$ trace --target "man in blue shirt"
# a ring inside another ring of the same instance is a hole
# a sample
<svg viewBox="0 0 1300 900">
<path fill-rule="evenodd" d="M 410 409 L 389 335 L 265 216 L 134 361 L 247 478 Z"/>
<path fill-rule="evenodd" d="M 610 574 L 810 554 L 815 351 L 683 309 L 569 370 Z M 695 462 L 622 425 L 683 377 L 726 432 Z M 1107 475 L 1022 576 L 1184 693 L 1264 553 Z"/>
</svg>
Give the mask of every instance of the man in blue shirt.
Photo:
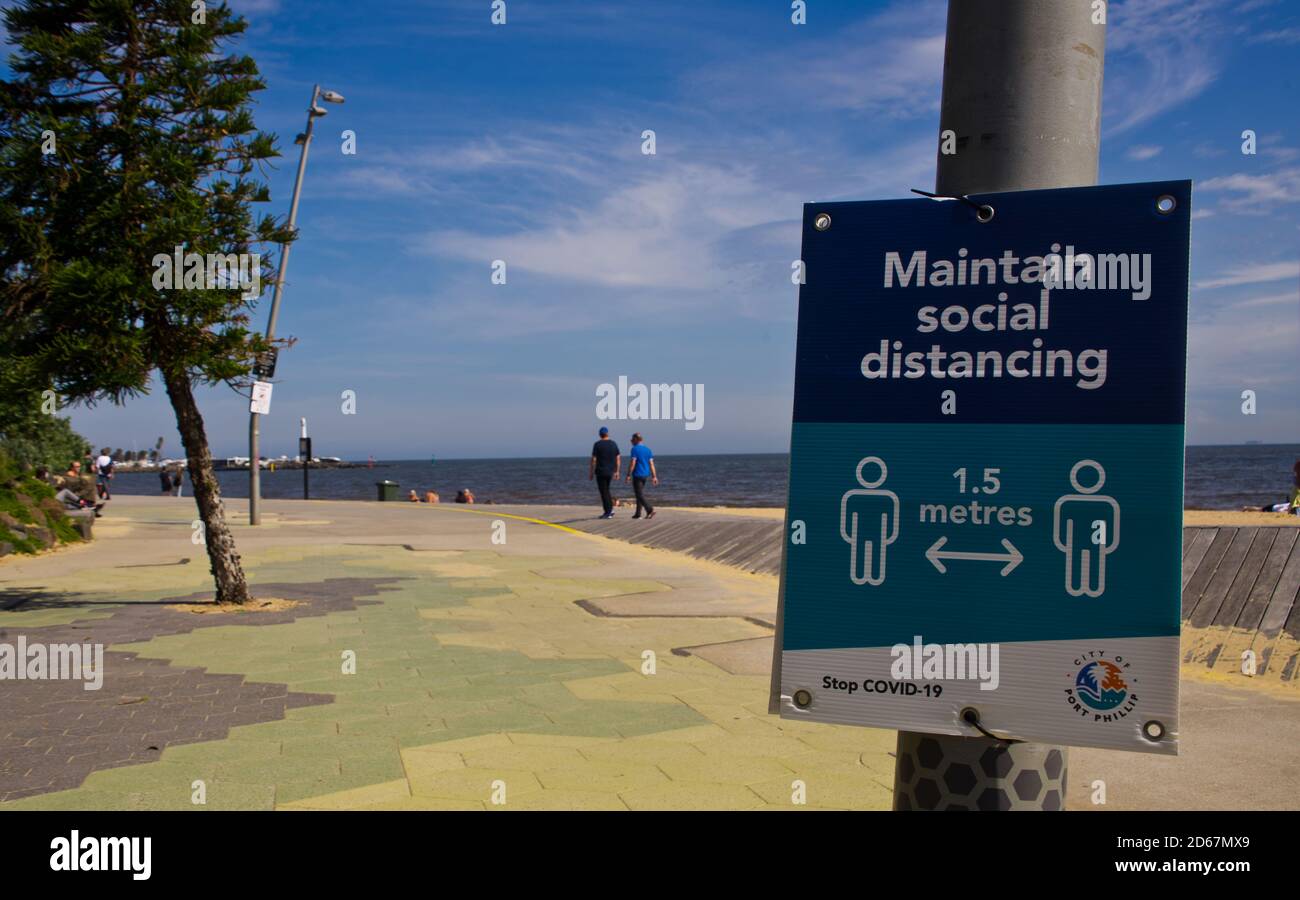
<svg viewBox="0 0 1300 900">
<path fill-rule="evenodd" d="M 640 518 L 644 507 L 647 521 L 655 516 L 654 508 L 645 497 L 644 488 L 648 477 L 656 487 L 659 484 L 652 451 L 644 443 L 641 433 L 634 433 L 631 438 L 632 446 L 627 480 L 632 481 L 634 488 L 637 504 L 636 512 L 632 518 Z"/>
</svg>

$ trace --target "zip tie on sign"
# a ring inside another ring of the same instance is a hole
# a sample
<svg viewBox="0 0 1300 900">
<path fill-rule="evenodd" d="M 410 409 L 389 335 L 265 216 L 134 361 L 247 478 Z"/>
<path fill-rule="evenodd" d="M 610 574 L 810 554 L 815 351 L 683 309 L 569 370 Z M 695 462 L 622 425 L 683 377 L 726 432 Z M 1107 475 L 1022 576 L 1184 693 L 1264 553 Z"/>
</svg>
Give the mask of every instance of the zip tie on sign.
<svg viewBox="0 0 1300 900">
<path fill-rule="evenodd" d="M 934 200 L 958 200 L 966 204 L 975 210 L 977 221 L 984 223 L 991 221 L 994 215 L 994 207 L 987 205 L 982 205 L 971 199 L 966 195 L 951 196 L 947 195 L 940 195 L 918 189 L 909 189 L 914 193 Z"/>
<path fill-rule="evenodd" d="M 974 728 L 987 737 L 1007 745 L 1021 743 L 1019 740 L 1002 737 L 992 733 L 983 727 L 980 722 L 980 716 L 978 710 L 972 707 L 966 707 L 961 711 L 960 716 L 962 721 Z"/>
</svg>

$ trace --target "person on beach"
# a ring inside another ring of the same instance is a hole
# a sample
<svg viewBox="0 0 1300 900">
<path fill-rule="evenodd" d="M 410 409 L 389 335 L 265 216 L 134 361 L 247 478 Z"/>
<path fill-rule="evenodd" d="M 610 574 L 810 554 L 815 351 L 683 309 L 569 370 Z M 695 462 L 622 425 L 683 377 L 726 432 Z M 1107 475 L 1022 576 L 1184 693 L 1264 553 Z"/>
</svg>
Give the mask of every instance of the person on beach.
<svg viewBox="0 0 1300 900">
<path fill-rule="evenodd" d="M 611 481 L 617 477 L 621 469 L 621 454 L 616 442 L 609 438 L 609 429 L 602 426 L 599 430 L 599 439 L 594 443 L 589 464 L 589 480 L 595 480 L 599 490 L 604 512 L 600 518 L 607 519 L 614 517 L 614 504 L 610 488 Z"/>
<path fill-rule="evenodd" d="M 1293 483 L 1289 501 L 1263 505 L 1257 508 L 1249 506 L 1243 507 L 1243 511 L 1251 512 L 1256 511 L 1280 513 L 1288 513 L 1300 515 L 1300 458 L 1297 459 L 1293 467 Z"/>
<path fill-rule="evenodd" d="M 475 501 L 474 495 L 470 489 L 464 488 L 457 493 L 454 502 L 459 503 L 473 504 Z"/>
<path fill-rule="evenodd" d="M 647 521 L 655 516 L 655 510 L 645 497 L 644 490 L 647 479 L 651 479 L 653 485 L 658 486 L 658 479 L 652 451 L 645 445 L 643 436 L 639 433 L 634 433 L 631 438 L 632 446 L 626 481 L 632 482 L 636 499 L 636 511 L 632 518 L 636 519 L 641 518 L 643 506 Z"/>
<path fill-rule="evenodd" d="M 440 502 L 440 495 L 435 491 L 431 489 L 426 491 L 424 501 L 431 504 L 436 504 Z"/>
<path fill-rule="evenodd" d="M 408 497 L 409 502 L 417 503 L 421 501 L 415 489 L 410 489 Z"/>
</svg>

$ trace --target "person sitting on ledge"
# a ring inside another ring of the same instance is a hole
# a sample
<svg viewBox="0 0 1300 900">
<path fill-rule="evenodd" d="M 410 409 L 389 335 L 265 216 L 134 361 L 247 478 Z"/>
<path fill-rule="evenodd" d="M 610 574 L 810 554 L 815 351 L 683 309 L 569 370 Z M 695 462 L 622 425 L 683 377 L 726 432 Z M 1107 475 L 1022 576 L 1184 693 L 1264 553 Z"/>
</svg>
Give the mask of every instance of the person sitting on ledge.
<svg viewBox="0 0 1300 900">
<path fill-rule="evenodd" d="M 409 502 L 417 503 L 421 501 L 415 489 L 410 489 L 408 498 Z"/>
<path fill-rule="evenodd" d="M 105 505 L 103 501 L 99 501 L 94 488 L 90 483 L 81 479 L 79 473 L 79 463 L 73 463 L 69 468 L 68 473 L 78 473 L 61 476 L 52 475 L 45 467 L 38 467 L 34 473 L 36 478 L 52 486 L 56 491 L 56 499 L 68 509 L 93 509 L 96 517 L 102 516 L 101 509 Z"/>
<path fill-rule="evenodd" d="M 473 504 L 475 500 L 473 493 L 467 487 L 458 492 L 454 502 L 459 503 Z"/>
<path fill-rule="evenodd" d="M 431 489 L 426 491 L 425 496 L 425 502 L 432 504 L 440 503 L 440 497 L 436 491 Z"/>
</svg>

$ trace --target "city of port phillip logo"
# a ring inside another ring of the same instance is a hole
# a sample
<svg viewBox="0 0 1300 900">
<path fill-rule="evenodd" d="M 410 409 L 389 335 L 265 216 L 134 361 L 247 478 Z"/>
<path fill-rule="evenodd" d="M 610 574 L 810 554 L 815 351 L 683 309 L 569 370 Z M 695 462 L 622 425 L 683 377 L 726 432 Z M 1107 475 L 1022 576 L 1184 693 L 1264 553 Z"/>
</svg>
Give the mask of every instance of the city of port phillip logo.
<svg viewBox="0 0 1300 900">
<path fill-rule="evenodd" d="M 1074 659 L 1070 675 L 1073 685 L 1065 690 L 1067 701 L 1075 712 L 1083 717 L 1091 717 L 1094 722 L 1110 722 L 1125 718 L 1136 706 L 1138 698 L 1131 685 L 1132 675 L 1127 672 L 1131 665 L 1120 655 L 1107 657 L 1105 651 L 1095 650 L 1080 655 Z"/>
<path fill-rule="evenodd" d="M 629 383 L 627 375 L 619 375 L 617 384 L 605 383 L 596 386 L 596 417 L 601 420 L 681 420 L 688 431 L 701 430 L 704 424 L 704 384 L 657 384 Z"/>
<path fill-rule="evenodd" d="M 186 253 L 183 246 L 177 245 L 171 253 L 157 253 L 151 262 L 155 269 L 152 280 L 153 287 L 158 290 L 240 290 L 244 299 L 254 299 L 261 295 L 261 253 Z"/>
</svg>

